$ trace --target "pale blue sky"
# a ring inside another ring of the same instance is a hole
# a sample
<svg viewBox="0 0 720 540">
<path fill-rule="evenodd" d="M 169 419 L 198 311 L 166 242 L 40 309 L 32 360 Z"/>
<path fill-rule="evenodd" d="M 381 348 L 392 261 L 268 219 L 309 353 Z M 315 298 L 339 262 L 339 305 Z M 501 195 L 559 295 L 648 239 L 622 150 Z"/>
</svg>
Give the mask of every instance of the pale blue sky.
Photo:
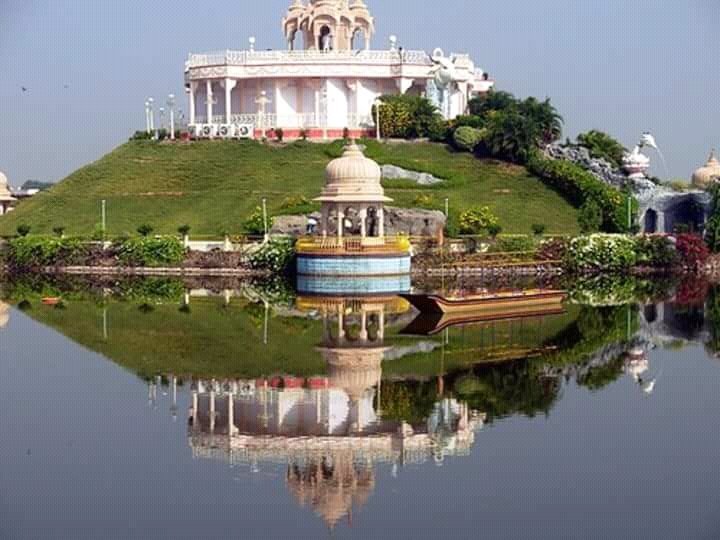
<svg viewBox="0 0 720 540">
<path fill-rule="evenodd" d="M 442 2 L 422 2 L 415 0 L 366 0 L 378 23 L 374 48 L 385 48 L 389 34 L 397 33 L 404 48 L 470 52 L 478 64 L 496 78 L 500 88 L 517 94 L 551 98 L 565 117 L 568 136 L 590 128 L 604 129 L 631 146 L 645 129 L 653 131 L 667 159 L 670 176 L 685 178 L 706 159 L 710 147 L 720 146 L 720 6 L 718 0 L 446 0 Z M 189 52 L 245 47 L 249 35 L 257 35 L 259 49 L 283 47 L 280 20 L 290 0 L 215 0 L 208 2 L 181 0 L 0 0 L 0 167 L 15 186 L 30 178 L 54 182 L 121 143 L 144 123 L 143 102 L 148 95 L 161 99 L 171 92 L 183 96 L 183 64 Z M 656 166 L 655 173 L 665 176 L 662 166 Z"/>
</svg>

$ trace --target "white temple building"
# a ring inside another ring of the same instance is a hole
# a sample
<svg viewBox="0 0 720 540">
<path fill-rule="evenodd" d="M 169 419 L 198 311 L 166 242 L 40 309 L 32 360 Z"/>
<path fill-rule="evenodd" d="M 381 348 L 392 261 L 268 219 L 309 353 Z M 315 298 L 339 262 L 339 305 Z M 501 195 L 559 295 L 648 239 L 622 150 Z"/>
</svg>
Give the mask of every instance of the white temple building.
<svg viewBox="0 0 720 540">
<path fill-rule="evenodd" d="M 372 50 L 371 45 L 375 32 L 375 21 L 363 0 L 310 0 L 308 5 L 301 0 L 294 0 L 281 22 L 288 50 L 256 50 L 256 38 L 250 38 L 248 50 L 190 54 L 185 67 L 186 90 L 189 101 L 189 125 L 191 133 L 197 137 L 262 137 L 274 128 L 282 128 L 285 137 L 336 138 L 344 135 L 359 137 L 375 134 L 373 106 L 380 96 L 402 94 L 425 96 L 435 104 L 444 117 L 449 119 L 465 113 L 470 99 L 491 89 L 494 83 L 485 72 L 478 68 L 467 54 L 446 54 L 439 48 L 431 52 L 403 49 L 395 36 L 390 36 L 386 49 Z"/>
</svg>

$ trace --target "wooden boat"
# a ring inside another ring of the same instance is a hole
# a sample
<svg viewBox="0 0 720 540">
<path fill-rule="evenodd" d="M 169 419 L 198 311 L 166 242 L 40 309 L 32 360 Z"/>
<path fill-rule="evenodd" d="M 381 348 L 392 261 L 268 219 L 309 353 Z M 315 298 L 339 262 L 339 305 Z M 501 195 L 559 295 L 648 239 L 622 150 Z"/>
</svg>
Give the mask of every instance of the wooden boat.
<svg viewBox="0 0 720 540">
<path fill-rule="evenodd" d="M 46 297 L 41 299 L 41 301 L 43 305 L 50 306 L 55 306 L 61 303 L 61 298 L 53 297 Z"/>
<path fill-rule="evenodd" d="M 459 297 L 444 297 L 436 294 L 424 295 L 405 294 L 400 296 L 424 314 L 477 314 L 483 312 L 502 312 L 506 316 L 514 311 L 523 312 L 531 311 L 536 308 L 542 309 L 548 306 L 561 306 L 567 296 L 566 291 L 556 290 L 527 290 L 492 293 Z"/>
</svg>

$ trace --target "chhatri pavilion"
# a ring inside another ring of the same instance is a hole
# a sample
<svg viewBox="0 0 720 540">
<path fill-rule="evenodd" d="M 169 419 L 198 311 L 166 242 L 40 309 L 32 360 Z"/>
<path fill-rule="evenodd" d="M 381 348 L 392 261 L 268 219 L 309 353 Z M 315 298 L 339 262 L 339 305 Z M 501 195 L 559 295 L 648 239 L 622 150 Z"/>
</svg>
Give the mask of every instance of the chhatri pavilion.
<svg viewBox="0 0 720 540">
<path fill-rule="evenodd" d="M 304 135 L 311 138 L 337 138 L 348 128 L 351 138 L 375 133 L 374 103 L 381 96 L 402 94 L 425 96 L 435 104 L 444 117 L 449 119 L 465 113 L 470 99 L 491 89 L 494 83 L 466 54 L 446 54 L 439 48 L 431 52 L 403 49 L 396 36 L 390 36 L 387 48 L 375 50 L 370 47 L 375 33 L 375 22 L 364 0 L 299 0 L 293 0 L 281 24 L 288 50 L 258 50 L 256 37 L 250 38 L 248 50 L 190 54 L 185 67 L 186 90 L 189 101 L 189 123 L 191 131 L 196 137 L 260 137 L 273 128 L 282 128 L 287 138 Z"/>
<path fill-rule="evenodd" d="M 4 215 L 12 209 L 12 205 L 16 202 L 16 198 L 13 197 L 10 191 L 7 177 L 0 171 L 0 216 Z"/>
</svg>

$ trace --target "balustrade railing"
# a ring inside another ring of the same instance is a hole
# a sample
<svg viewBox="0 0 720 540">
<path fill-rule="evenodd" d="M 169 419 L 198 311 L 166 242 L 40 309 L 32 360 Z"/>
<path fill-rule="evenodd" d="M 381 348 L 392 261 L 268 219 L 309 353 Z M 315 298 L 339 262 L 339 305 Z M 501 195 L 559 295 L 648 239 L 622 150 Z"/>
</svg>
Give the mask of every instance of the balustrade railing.
<svg viewBox="0 0 720 540">
<path fill-rule="evenodd" d="M 254 113 L 241 113 L 230 115 L 230 123 L 238 125 L 252 125 L 258 128 L 265 128 L 269 129 L 275 127 L 308 129 L 306 128 L 324 128 L 328 127 L 341 128 L 347 127 L 351 129 L 372 129 L 375 124 L 373 116 L 353 113 L 348 114 L 344 123 L 336 121 L 330 122 L 326 114 L 304 113 L 278 115 L 273 113 L 260 114 Z M 213 115 L 211 123 L 217 125 L 227 124 L 225 115 Z M 202 115 L 196 115 L 194 124 L 207 124 L 207 117 Z"/>
<path fill-rule="evenodd" d="M 313 50 L 291 51 L 234 51 L 228 50 L 199 54 L 190 54 L 186 65 L 187 69 L 199 67 L 224 65 L 231 66 L 239 66 L 265 64 L 302 63 L 310 62 L 315 63 L 329 63 L 346 62 L 366 64 L 397 64 L 420 65 L 433 65 L 430 57 L 425 51 L 413 50 L 371 50 L 349 51 L 333 51 L 325 52 Z"/>
</svg>

